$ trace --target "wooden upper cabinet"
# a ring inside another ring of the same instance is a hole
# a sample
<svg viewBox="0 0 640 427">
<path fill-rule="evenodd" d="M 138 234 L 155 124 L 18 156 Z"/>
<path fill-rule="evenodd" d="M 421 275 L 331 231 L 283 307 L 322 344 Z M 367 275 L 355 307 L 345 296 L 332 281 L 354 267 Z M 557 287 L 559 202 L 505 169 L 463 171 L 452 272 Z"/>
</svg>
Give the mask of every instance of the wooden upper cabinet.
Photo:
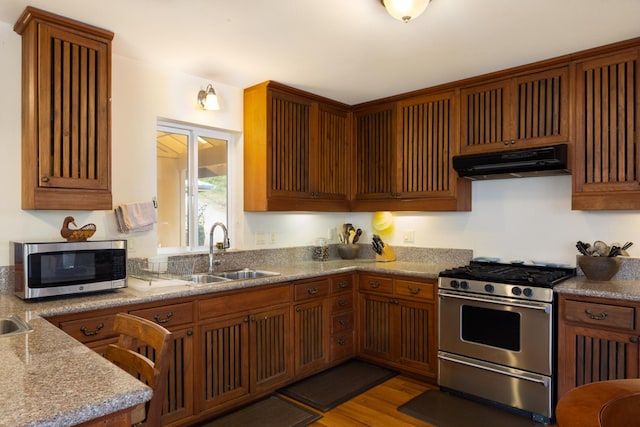
<svg viewBox="0 0 640 427">
<path fill-rule="evenodd" d="M 22 36 L 22 209 L 106 210 L 112 208 L 110 135 L 111 45 L 113 33 L 33 8 L 27 7 L 13 29 Z"/>
<path fill-rule="evenodd" d="M 353 207 L 357 210 L 359 200 L 389 198 L 395 196 L 395 159 L 396 111 L 394 103 L 388 103 L 358 111 L 354 114 L 355 132 L 354 156 L 355 160 L 354 189 L 354 203 Z"/>
<path fill-rule="evenodd" d="M 617 53 L 598 57 L 576 63 L 576 124 L 575 162 L 573 180 L 572 208 L 585 210 L 632 209 L 640 209 L 640 190 L 638 137 L 637 132 L 640 118 L 638 69 L 639 51 L 635 48 Z"/>
<path fill-rule="evenodd" d="M 556 68 L 460 89 L 461 111 L 460 141 L 462 153 L 472 153 L 521 148 L 534 145 L 538 146 L 569 141 L 569 81 L 568 66 Z"/>
<path fill-rule="evenodd" d="M 356 151 L 355 198 L 352 206 L 353 210 L 373 211 L 378 210 L 414 210 L 435 211 L 470 210 L 470 182 L 458 178 L 451 165 L 451 157 L 458 152 L 457 126 L 458 120 L 456 99 L 453 91 L 441 94 L 425 95 L 406 99 L 393 103 L 384 104 L 356 113 L 355 117 Z"/>
<path fill-rule="evenodd" d="M 244 125 L 245 133 L 244 150 L 245 174 L 244 209 L 248 211 L 279 211 L 298 210 L 339 211 L 348 209 L 348 188 L 347 161 L 350 137 L 350 114 L 347 108 L 338 103 L 325 102 L 319 97 L 272 82 L 266 82 L 246 89 L 244 95 Z"/>
</svg>

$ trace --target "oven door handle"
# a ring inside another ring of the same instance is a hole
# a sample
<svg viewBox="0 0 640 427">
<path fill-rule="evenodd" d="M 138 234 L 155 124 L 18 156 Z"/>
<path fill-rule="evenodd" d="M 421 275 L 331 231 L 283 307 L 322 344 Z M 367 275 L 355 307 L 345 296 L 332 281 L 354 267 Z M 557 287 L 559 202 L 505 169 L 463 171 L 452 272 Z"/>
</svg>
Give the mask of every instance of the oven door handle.
<svg viewBox="0 0 640 427">
<path fill-rule="evenodd" d="M 506 371 L 480 365 L 444 355 L 439 353 L 437 358 L 449 361 L 455 363 L 461 364 L 475 368 L 484 370 L 496 373 L 513 377 L 519 379 L 523 380 L 537 383 L 542 384 L 545 388 L 549 388 L 550 382 L 548 379 L 541 379 L 529 376 Z"/>
<path fill-rule="evenodd" d="M 498 299 L 494 299 L 477 296 L 471 296 L 461 295 L 450 293 L 446 291 L 440 291 L 439 296 L 443 297 L 473 301 L 478 302 L 482 302 L 522 308 L 529 309 L 541 310 L 548 314 L 551 312 L 551 304 L 544 304 L 540 305 L 519 303 L 511 301 L 502 301 Z"/>
</svg>

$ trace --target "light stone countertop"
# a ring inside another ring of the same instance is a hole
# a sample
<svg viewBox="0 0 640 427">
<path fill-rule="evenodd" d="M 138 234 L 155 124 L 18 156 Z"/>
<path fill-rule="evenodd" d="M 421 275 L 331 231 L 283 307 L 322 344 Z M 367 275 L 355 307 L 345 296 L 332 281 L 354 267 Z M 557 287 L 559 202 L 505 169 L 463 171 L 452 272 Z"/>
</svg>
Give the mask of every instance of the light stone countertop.
<svg viewBox="0 0 640 427">
<path fill-rule="evenodd" d="M 76 424 L 134 406 L 151 398 L 151 390 L 131 376 L 42 318 L 44 317 L 195 295 L 250 288 L 267 284 L 290 281 L 349 271 L 399 274 L 423 278 L 437 278 L 438 273 L 447 268 L 464 264 L 467 260 L 459 260 L 454 257 L 449 264 L 410 262 L 376 262 L 371 259 L 312 261 L 253 267 L 257 269 L 280 272 L 279 276 L 241 281 L 234 281 L 197 286 L 137 286 L 106 293 L 26 303 L 12 295 L 0 295 L 0 316 L 19 315 L 35 329 L 30 333 L 0 338 L 0 357 L 4 371 L 0 377 L 0 426 L 63 426 Z"/>
<path fill-rule="evenodd" d="M 608 281 L 594 281 L 588 280 L 583 276 L 577 276 L 562 282 L 554 287 L 554 291 L 560 294 L 569 294 L 581 296 L 585 296 L 625 300 L 632 301 L 640 301 L 640 280 L 634 279 L 615 279 Z"/>
</svg>

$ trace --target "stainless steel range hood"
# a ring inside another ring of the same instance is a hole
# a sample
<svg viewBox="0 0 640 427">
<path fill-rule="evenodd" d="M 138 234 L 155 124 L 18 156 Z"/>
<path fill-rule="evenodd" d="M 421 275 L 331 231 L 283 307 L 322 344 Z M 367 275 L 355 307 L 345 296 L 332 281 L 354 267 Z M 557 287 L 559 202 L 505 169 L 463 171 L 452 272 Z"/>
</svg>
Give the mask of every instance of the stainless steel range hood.
<svg viewBox="0 0 640 427">
<path fill-rule="evenodd" d="M 460 176 L 472 180 L 480 180 L 514 178 L 537 176 L 562 175 L 570 174 L 567 162 L 567 144 L 562 144 L 540 148 L 532 148 L 517 150 L 492 153 L 453 156 L 453 166 Z"/>
</svg>

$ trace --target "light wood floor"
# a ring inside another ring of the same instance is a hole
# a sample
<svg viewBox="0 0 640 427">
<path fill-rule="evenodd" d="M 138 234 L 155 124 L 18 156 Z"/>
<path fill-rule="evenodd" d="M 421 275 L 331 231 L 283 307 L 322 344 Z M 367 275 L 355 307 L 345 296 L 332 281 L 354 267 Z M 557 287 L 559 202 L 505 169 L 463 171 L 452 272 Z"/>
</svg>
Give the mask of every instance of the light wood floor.
<svg viewBox="0 0 640 427">
<path fill-rule="evenodd" d="M 433 427 L 433 425 L 423 422 L 397 411 L 397 407 L 405 403 L 430 388 L 436 389 L 436 387 L 404 376 L 398 375 L 375 387 L 326 413 L 322 413 L 309 407 L 306 408 L 323 415 L 321 419 L 310 425 L 312 427 L 394 427 L 399 426 Z"/>
</svg>

